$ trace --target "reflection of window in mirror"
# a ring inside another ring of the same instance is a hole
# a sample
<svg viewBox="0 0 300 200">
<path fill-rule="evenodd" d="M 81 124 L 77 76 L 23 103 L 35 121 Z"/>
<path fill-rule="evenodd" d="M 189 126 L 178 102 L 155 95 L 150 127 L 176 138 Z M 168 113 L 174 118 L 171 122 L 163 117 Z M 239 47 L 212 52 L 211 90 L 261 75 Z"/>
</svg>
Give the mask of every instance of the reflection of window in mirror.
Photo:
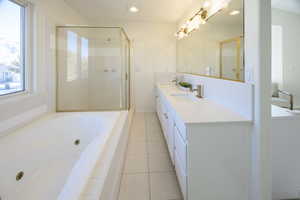
<svg viewBox="0 0 300 200">
<path fill-rule="evenodd" d="M 241 81 L 244 80 L 244 76 L 243 57 L 243 48 L 242 44 L 243 42 L 243 38 L 242 36 L 222 41 L 220 43 L 220 77 L 226 79 L 233 80 L 237 80 Z"/>
<path fill-rule="evenodd" d="M 272 104 L 286 108 L 291 108 L 291 102 L 295 110 L 300 108 L 300 58 L 299 54 L 300 50 L 300 0 L 286 0 L 282 1 L 278 0 L 272 0 L 272 93 Z"/>
</svg>

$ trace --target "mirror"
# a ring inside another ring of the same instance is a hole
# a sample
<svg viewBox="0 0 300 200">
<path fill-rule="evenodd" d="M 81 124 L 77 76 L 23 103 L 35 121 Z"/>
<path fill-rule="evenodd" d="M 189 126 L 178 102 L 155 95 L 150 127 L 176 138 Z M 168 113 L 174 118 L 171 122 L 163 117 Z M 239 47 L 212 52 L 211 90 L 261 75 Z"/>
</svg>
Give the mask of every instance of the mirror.
<svg viewBox="0 0 300 200">
<path fill-rule="evenodd" d="M 206 24 L 201 24 L 199 28 L 190 33 L 187 37 L 177 40 L 177 72 L 184 73 L 207 76 L 229 80 L 244 81 L 244 23 L 243 0 L 231 0 L 226 8 L 221 10 L 207 20 Z"/>
<path fill-rule="evenodd" d="M 282 1 L 276 0 L 272 0 L 272 90 L 271 94 L 272 98 L 272 104 L 284 108 L 288 111 L 296 114 L 300 114 L 300 81 L 299 77 L 300 71 L 300 59 L 299 55 L 300 45 L 300 0 L 288 0 Z"/>
</svg>

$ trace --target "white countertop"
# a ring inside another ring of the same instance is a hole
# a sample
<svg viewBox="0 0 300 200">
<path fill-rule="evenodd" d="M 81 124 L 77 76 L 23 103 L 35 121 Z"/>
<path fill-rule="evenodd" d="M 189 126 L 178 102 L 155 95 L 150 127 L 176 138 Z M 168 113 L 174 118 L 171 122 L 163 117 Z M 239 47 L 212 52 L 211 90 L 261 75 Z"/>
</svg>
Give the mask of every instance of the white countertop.
<svg viewBox="0 0 300 200">
<path fill-rule="evenodd" d="M 289 109 L 282 108 L 278 106 L 274 105 L 272 105 L 272 119 L 278 119 L 295 118 L 300 118 L 300 111 L 295 110 L 294 112 L 292 111 L 287 110 Z"/>
<path fill-rule="evenodd" d="M 163 95 L 167 100 L 180 118 L 187 124 L 196 123 L 217 123 L 240 122 L 252 122 L 237 113 L 236 113 L 228 109 L 221 105 L 217 104 L 210 100 L 206 99 L 200 99 L 194 96 L 190 92 L 190 97 L 191 99 L 178 96 L 172 96 L 175 94 L 179 94 L 186 93 L 175 86 L 169 85 L 165 85 L 157 84 L 157 88 Z"/>
</svg>

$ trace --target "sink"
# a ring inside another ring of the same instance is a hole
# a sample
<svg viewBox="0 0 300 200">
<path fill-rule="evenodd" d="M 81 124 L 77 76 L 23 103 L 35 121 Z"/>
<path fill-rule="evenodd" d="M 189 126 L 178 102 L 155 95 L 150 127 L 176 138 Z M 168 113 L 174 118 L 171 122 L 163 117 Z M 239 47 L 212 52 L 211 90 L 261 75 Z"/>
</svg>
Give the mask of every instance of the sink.
<svg viewBox="0 0 300 200">
<path fill-rule="evenodd" d="M 198 100 L 197 97 L 196 97 L 191 93 L 174 93 L 169 96 L 171 96 L 176 99 L 182 101 L 194 102 Z"/>
<path fill-rule="evenodd" d="M 192 95 L 188 93 L 174 93 L 169 96 L 173 96 L 178 97 L 176 96 L 188 97 Z"/>
</svg>

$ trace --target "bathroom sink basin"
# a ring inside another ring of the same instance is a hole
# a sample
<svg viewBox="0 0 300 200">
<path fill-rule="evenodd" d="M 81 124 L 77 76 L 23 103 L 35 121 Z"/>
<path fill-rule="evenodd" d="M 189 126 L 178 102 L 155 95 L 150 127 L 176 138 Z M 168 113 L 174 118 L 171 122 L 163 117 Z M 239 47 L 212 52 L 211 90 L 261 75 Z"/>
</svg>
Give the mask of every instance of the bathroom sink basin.
<svg viewBox="0 0 300 200">
<path fill-rule="evenodd" d="M 175 97 L 179 96 L 184 97 L 188 97 L 192 95 L 188 93 L 174 93 L 170 95 Z"/>
<path fill-rule="evenodd" d="M 183 101 L 194 102 L 198 100 L 193 94 L 189 93 L 175 93 L 170 95 L 177 100 Z"/>
</svg>

